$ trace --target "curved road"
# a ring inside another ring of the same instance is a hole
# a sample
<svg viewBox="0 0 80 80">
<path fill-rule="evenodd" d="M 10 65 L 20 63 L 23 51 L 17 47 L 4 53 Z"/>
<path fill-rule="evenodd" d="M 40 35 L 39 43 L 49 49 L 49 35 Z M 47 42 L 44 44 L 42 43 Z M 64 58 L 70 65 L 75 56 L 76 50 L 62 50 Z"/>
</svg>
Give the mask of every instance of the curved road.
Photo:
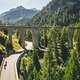
<svg viewBox="0 0 80 80">
<path fill-rule="evenodd" d="M 6 66 L 6 69 L 4 69 L 4 65 L 2 69 L 2 72 L 1 72 L 1 77 L 0 77 L 0 80 L 17 80 L 18 79 L 17 68 L 16 68 L 16 63 L 20 55 L 24 53 L 24 50 L 20 50 L 21 52 L 19 54 L 14 54 L 10 56 L 4 60 L 7 61 L 7 66 Z M 28 42 L 27 47 L 26 48 L 31 49 L 32 47 L 31 45 L 32 45 L 32 43 L 29 44 Z M 5 62 L 4 63 L 5 64 Z M 30 44 L 31 44 L 31 45 Z"/>
</svg>

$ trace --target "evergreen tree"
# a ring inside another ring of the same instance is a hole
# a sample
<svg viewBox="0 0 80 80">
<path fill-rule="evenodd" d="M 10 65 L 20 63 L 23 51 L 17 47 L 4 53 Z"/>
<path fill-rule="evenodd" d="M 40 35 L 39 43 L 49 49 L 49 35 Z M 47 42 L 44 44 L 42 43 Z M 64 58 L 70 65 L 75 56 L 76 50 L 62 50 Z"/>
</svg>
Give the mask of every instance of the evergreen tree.
<svg viewBox="0 0 80 80">
<path fill-rule="evenodd" d="M 67 58 L 68 59 L 69 54 L 68 43 L 69 35 L 69 31 L 65 26 L 61 31 L 60 41 L 61 49 L 61 56 L 64 62 L 66 62 Z"/>
<path fill-rule="evenodd" d="M 36 68 L 37 71 L 39 71 L 41 67 L 39 61 L 38 55 L 38 51 L 36 50 L 34 50 L 33 55 L 33 63 Z"/>
<path fill-rule="evenodd" d="M 79 56 L 77 58 L 77 51 L 73 50 L 72 49 L 71 55 L 67 63 L 65 70 L 65 74 L 63 80 L 79 80 L 80 78 L 80 69 Z"/>
<path fill-rule="evenodd" d="M 5 46 L 8 54 L 6 55 L 8 56 L 13 53 L 13 47 L 11 42 L 7 40 L 6 39 Z"/>
<path fill-rule="evenodd" d="M 57 27 L 53 26 L 55 27 L 51 28 L 50 33 L 48 35 L 48 41 L 47 52 L 44 53 L 44 61 L 43 66 L 41 70 L 42 75 L 41 76 L 41 80 L 60 80 L 59 76 L 60 77 L 58 74 L 58 69 L 59 71 L 58 66 L 58 62 L 57 62 L 59 58 L 59 54 L 57 46 L 58 46 L 59 42 L 59 36 L 58 38 L 59 34 L 59 31 L 58 33 Z M 60 68 L 60 70 L 61 70 L 61 69 Z M 61 73 L 60 72 L 60 74 L 61 74 Z"/>
<path fill-rule="evenodd" d="M 64 80 L 79 80 L 80 78 L 80 31 L 78 30 L 77 29 L 74 33 L 74 42 L 75 46 L 74 44 L 74 49 L 71 51 L 69 59 L 67 63 L 67 65 L 65 69 L 65 71 Z"/>
</svg>

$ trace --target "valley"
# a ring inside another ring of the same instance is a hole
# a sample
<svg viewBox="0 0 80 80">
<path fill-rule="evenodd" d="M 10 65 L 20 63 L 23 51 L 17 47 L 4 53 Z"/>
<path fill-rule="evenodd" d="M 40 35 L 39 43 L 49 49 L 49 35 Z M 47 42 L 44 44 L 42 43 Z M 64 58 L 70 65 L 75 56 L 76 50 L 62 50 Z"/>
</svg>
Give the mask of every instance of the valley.
<svg viewBox="0 0 80 80">
<path fill-rule="evenodd" d="M 34 9 L 36 8 L 31 9 L 27 9 L 22 6 L 19 6 L 1 14 L 0 17 L 0 64 L 2 64 L 2 61 L 5 57 L 5 61 L 1 70 L 1 73 L 0 80 L 80 80 L 80 4 L 80 0 L 52 0 L 45 6 L 40 10 Z M 7 64 L 6 69 L 4 69 L 6 64 L 6 60 L 7 62 Z M 37 5 L 39 5 L 38 2 Z M 34 1 L 31 3 L 32 4 Z M 36 1 L 35 4 L 36 6 Z"/>
</svg>

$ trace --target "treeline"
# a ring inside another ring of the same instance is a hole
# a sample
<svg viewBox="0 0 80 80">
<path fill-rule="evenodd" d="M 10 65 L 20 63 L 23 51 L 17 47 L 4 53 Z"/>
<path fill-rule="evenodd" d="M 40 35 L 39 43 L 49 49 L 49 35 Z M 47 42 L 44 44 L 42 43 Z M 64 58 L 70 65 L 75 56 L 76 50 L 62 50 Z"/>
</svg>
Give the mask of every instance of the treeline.
<svg viewBox="0 0 80 80">
<path fill-rule="evenodd" d="M 74 34 L 73 35 L 73 46 L 72 50 L 69 46 L 69 44 L 70 32 L 69 27 L 63 27 L 59 32 L 59 30 L 55 24 L 53 27 L 52 25 L 52 27 L 47 34 L 47 40 L 48 38 L 47 43 L 48 43 L 47 47 L 47 51 L 43 53 L 38 49 L 31 52 L 30 51 L 21 58 L 20 65 L 20 69 L 19 76 L 20 80 L 80 80 L 80 32 L 79 30 L 75 30 Z"/>
</svg>

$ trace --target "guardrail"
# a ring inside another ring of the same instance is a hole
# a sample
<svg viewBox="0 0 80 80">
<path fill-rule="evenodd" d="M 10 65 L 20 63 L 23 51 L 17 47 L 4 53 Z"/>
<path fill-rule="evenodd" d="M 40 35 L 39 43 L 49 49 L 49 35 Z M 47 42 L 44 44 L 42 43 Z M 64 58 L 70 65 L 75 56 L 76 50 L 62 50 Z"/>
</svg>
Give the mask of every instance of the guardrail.
<svg viewBox="0 0 80 80">
<path fill-rule="evenodd" d="M 19 68 L 18 67 L 20 63 L 21 59 L 25 53 L 22 53 L 19 57 L 16 63 L 16 65 L 18 77 L 19 79 Z"/>
<path fill-rule="evenodd" d="M 20 60 L 23 56 L 24 54 L 24 53 L 23 51 L 17 60 L 15 66 L 16 74 L 15 72 L 16 78 L 16 80 L 19 80 L 19 75 L 18 68 Z"/>
<path fill-rule="evenodd" d="M 3 58 L 0 68 L 0 78 L 1 76 L 2 69 L 4 64 L 5 58 Z"/>
<path fill-rule="evenodd" d="M 27 51 L 28 54 L 28 50 L 26 50 L 26 52 L 22 52 L 22 53 L 19 57 L 16 63 L 17 71 L 18 77 L 19 79 L 19 72 L 20 70 L 18 66 L 20 66 L 20 63 L 21 59 L 24 55 L 24 53 L 25 55 Z"/>
<path fill-rule="evenodd" d="M 16 73 L 15 72 L 16 78 L 16 80 L 19 80 L 19 67 L 18 69 L 19 63 L 21 59 L 25 53 L 26 52 L 22 51 L 21 54 L 17 60 L 14 67 L 15 67 Z M 20 53 L 19 51 L 18 55 Z M 16 54 L 17 54 L 17 53 L 16 52 Z"/>
</svg>

